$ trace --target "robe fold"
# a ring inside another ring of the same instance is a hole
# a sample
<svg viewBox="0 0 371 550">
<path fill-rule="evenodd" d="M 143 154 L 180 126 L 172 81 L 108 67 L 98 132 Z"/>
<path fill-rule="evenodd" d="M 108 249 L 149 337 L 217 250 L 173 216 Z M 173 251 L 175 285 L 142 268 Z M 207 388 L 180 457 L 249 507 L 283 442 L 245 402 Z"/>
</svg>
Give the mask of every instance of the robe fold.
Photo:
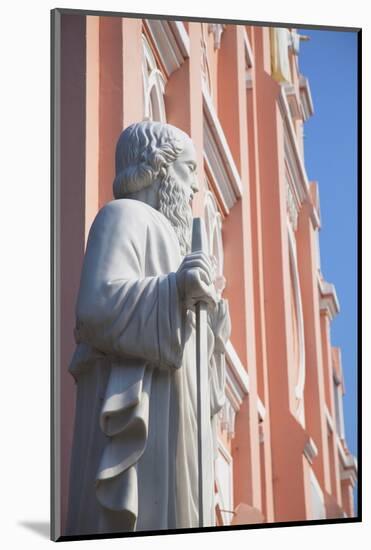
<svg viewBox="0 0 371 550">
<path fill-rule="evenodd" d="M 83 267 L 76 309 L 76 350 L 69 369 L 76 381 L 77 389 L 75 423 L 71 465 L 67 535 L 198 527 L 196 380 L 194 314 L 185 310 L 178 294 L 175 274 L 182 260 L 176 235 L 170 223 L 162 214 L 143 202 L 127 199 L 120 199 L 109 203 L 98 213 L 90 231 Z M 215 435 L 213 431 L 213 417 L 222 405 L 224 393 L 224 361 L 210 357 L 208 395 L 204 396 L 210 403 L 210 429 L 203 442 L 210 456 L 210 467 L 205 473 L 210 490 L 206 496 L 209 514 L 205 525 L 214 525 L 214 473 Z"/>
</svg>

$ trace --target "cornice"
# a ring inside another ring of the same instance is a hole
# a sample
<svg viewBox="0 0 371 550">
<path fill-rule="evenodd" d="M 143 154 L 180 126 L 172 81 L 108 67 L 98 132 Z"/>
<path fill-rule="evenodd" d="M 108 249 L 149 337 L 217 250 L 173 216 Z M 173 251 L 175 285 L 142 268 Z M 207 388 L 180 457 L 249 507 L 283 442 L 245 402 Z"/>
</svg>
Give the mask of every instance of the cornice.
<svg viewBox="0 0 371 550">
<path fill-rule="evenodd" d="M 285 83 L 281 85 L 285 91 L 285 92 L 291 115 L 293 120 L 298 120 L 302 118 L 302 114 L 301 105 L 298 99 L 295 87 L 292 83 Z"/>
<path fill-rule="evenodd" d="M 183 64 L 184 61 L 189 57 L 190 49 L 190 45 L 189 38 L 182 21 L 169 21 L 163 20 L 147 19 L 145 22 L 153 42 L 159 55 L 167 76 L 168 77 Z"/>
<path fill-rule="evenodd" d="M 340 307 L 335 287 L 334 285 L 325 281 L 322 277 L 320 273 L 318 273 L 318 283 L 320 303 L 320 308 L 321 312 L 328 314 L 331 321 L 339 313 Z"/>
<path fill-rule="evenodd" d="M 314 114 L 314 110 L 312 98 L 308 79 L 304 75 L 300 75 L 299 82 L 301 105 L 303 120 L 306 121 Z"/>
<path fill-rule="evenodd" d="M 316 458 L 318 454 L 318 450 L 312 438 L 309 438 L 306 443 L 304 447 L 304 454 L 310 464 L 312 464 L 314 459 Z"/>
<path fill-rule="evenodd" d="M 321 226 L 321 218 L 320 211 L 319 194 L 318 183 L 312 180 L 309 184 L 309 195 L 311 199 L 311 206 L 310 215 L 312 223 L 314 229 L 319 229 Z"/>
<path fill-rule="evenodd" d="M 327 405 L 325 405 L 325 415 L 327 423 L 327 425 L 331 432 L 334 432 L 334 422 L 332 417 L 328 409 Z"/>
<path fill-rule="evenodd" d="M 294 195 L 297 195 L 300 205 L 304 203 L 310 204 L 310 218 L 314 229 L 320 228 L 320 219 L 316 208 L 313 202 L 310 190 L 309 183 L 302 155 L 299 149 L 295 130 L 294 130 L 292 113 L 290 109 L 287 93 L 288 88 L 290 91 L 290 86 L 282 85 L 278 99 L 278 103 L 284 125 L 284 152 L 288 170 L 294 183 Z"/>
<path fill-rule="evenodd" d="M 357 481 L 358 475 L 358 463 L 356 458 L 351 454 L 346 454 L 344 450 L 343 445 L 339 437 L 337 435 L 336 441 L 339 454 L 341 461 L 342 468 L 341 475 L 341 480 L 350 480 L 353 486 L 354 486 Z"/>
</svg>

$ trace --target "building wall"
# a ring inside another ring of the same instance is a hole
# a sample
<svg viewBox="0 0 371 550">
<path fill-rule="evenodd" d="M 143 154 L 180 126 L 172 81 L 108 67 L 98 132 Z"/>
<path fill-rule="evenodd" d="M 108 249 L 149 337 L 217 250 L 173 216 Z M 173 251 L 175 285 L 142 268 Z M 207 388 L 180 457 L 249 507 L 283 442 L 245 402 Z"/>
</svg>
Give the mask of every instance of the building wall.
<svg viewBox="0 0 371 550">
<path fill-rule="evenodd" d="M 148 118 L 173 124 L 190 134 L 197 150 L 199 188 L 193 214 L 204 217 L 208 231 L 210 251 L 217 259 L 218 286 L 229 301 L 233 330 L 227 346 L 227 371 L 226 404 L 219 417 L 219 456 L 216 463 L 216 503 L 218 524 L 246 524 L 350 516 L 354 514 L 352 490 L 356 477 L 356 463 L 347 450 L 342 419 L 343 384 L 340 351 L 331 347 L 330 324 L 339 309 L 335 288 L 324 280 L 319 266 L 318 239 L 320 220 L 318 185 L 306 177 L 301 127 L 313 112 L 309 84 L 299 71 L 299 38 L 294 30 L 176 21 L 143 20 L 114 17 L 62 15 L 61 37 L 62 53 L 61 150 L 61 313 L 61 487 L 62 533 L 66 520 L 70 455 L 73 429 L 75 385 L 67 370 L 73 350 L 74 309 L 84 248 L 91 223 L 100 207 L 112 198 L 115 145 L 121 130 L 133 122 Z"/>
</svg>

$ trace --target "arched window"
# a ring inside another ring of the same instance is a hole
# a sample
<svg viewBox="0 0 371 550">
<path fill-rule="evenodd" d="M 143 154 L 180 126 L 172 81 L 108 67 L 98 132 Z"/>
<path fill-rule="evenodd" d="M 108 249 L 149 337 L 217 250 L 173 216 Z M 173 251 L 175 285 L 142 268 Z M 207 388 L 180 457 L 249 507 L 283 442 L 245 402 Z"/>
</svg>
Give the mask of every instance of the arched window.
<svg viewBox="0 0 371 550">
<path fill-rule="evenodd" d="M 144 105 L 144 119 L 155 121 L 166 123 L 166 115 L 164 99 L 165 82 L 162 73 L 158 68 L 155 58 L 146 38 L 142 34 L 143 54 L 143 63 L 142 67 L 143 77 Z"/>
</svg>

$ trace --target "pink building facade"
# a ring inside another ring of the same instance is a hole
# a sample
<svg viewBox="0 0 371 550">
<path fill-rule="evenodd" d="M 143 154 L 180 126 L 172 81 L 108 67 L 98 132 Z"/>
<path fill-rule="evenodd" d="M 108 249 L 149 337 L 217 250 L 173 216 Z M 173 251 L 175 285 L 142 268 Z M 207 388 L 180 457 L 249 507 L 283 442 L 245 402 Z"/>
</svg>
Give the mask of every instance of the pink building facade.
<svg viewBox="0 0 371 550">
<path fill-rule="evenodd" d="M 194 214 L 205 218 L 210 250 L 217 261 L 217 283 L 230 305 L 232 332 L 227 347 L 226 403 L 219 417 L 219 454 L 216 461 L 215 496 L 217 525 L 285 522 L 354 516 L 353 490 L 357 477 L 357 462 L 348 450 L 345 438 L 342 402 L 344 390 L 340 350 L 331 346 L 331 321 L 340 310 L 335 289 L 321 274 L 318 233 L 320 229 L 319 184 L 308 181 L 304 162 L 303 123 L 314 114 L 309 82 L 300 72 L 300 37 L 297 30 L 239 25 L 79 15 L 61 15 L 61 99 L 60 128 L 61 192 L 59 203 L 61 242 L 59 260 L 62 267 L 60 284 L 61 328 L 60 335 L 61 439 L 59 449 L 62 535 L 66 520 L 75 399 L 74 380 L 67 370 L 74 348 L 74 310 L 85 245 L 91 223 L 100 208 L 113 198 L 114 150 L 120 131 L 131 123 L 147 119 L 171 123 L 189 133 L 197 149 L 199 190 L 194 205 Z"/>
</svg>

